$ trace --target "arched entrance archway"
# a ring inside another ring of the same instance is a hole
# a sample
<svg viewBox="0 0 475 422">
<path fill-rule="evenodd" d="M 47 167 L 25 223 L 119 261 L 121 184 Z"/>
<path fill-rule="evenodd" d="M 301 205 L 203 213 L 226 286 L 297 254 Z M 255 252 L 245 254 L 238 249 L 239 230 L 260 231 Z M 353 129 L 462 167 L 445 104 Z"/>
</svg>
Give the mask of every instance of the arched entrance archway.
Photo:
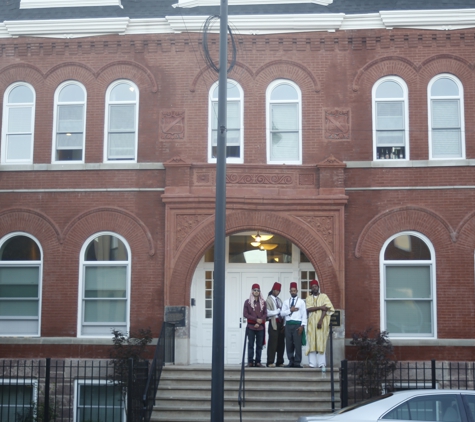
<svg viewBox="0 0 475 422">
<path fill-rule="evenodd" d="M 242 349 L 244 341 L 246 322 L 242 316 L 243 303 L 249 296 L 253 283 L 259 283 L 262 293 L 266 299 L 275 282 L 280 282 L 282 286 L 281 299 L 284 300 L 289 297 L 290 281 L 297 281 L 299 285 L 300 295 L 304 299 L 309 291 L 309 281 L 314 278 L 318 278 L 312 265 L 298 247 L 282 236 L 268 233 L 269 240 L 256 242 L 251 235 L 257 232 L 242 232 L 229 236 L 226 240 L 226 253 L 225 354 L 225 364 L 240 364 L 242 357 Z M 194 273 L 191 289 L 190 330 L 190 363 L 211 363 L 212 351 L 213 303 L 213 273 L 214 267 L 212 247 L 204 255 Z M 263 363 L 266 363 L 266 354 L 263 352 Z"/>
</svg>

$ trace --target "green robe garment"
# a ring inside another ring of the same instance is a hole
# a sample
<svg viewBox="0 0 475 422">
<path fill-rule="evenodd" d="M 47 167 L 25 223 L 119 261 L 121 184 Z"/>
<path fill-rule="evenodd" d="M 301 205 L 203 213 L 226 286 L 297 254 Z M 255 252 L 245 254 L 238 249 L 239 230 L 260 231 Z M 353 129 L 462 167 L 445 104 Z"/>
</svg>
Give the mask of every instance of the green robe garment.
<svg viewBox="0 0 475 422">
<path fill-rule="evenodd" d="M 330 315 L 334 313 L 334 308 L 330 300 L 326 294 L 320 293 L 318 296 L 308 295 L 306 299 L 306 305 L 307 309 L 313 307 L 326 305 L 326 307 L 330 308 L 323 319 L 321 329 L 317 329 L 317 325 L 320 319 L 322 314 L 321 310 L 309 313 L 307 323 L 307 347 L 306 354 L 307 356 L 310 352 L 325 353 L 329 331 L 330 321 Z"/>
</svg>

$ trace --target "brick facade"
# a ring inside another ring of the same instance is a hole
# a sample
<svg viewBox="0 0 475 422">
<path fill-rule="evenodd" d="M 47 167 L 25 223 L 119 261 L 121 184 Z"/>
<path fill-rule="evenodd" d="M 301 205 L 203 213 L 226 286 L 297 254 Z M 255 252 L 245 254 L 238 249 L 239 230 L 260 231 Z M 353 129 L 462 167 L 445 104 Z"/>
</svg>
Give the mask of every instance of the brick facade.
<svg viewBox="0 0 475 422">
<path fill-rule="evenodd" d="M 409 30 L 367 30 L 327 33 L 237 36 L 237 65 L 230 75 L 244 90 L 244 165 L 228 165 L 228 234 L 249 230 L 266 230 L 286 237 L 306 253 L 337 307 L 346 310 L 346 338 L 369 325 L 380 327 L 380 252 L 386 239 L 402 230 L 418 231 L 430 239 L 436 251 L 437 339 L 474 339 L 475 330 L 470 323 L 475 316 L 474 254 L 475 246 L 474 178 L 475 138 L 474 30 L 444 32 Z M 218 76 L 206 66 L 200 54 L 201 37 L 193 34 L 104 36 L 71 40 L 28 38 L 0 40 L 0 93 L 17 81 L 30 83 L 37 93 L 33 165 L 28 169 L 0 167 L 0 237 L 17 230 L 32 234 L 41 244 L 44 254 L 41 337 L 74 338 L 77 334 L 78 255 L 85 241 L 96 232 L 112 231 L 126 238 L 132 252 L 131 329 L 149 326 L 157 336 L 167 306 L 189 306 L 192 273 L 205 250 L 213 244 L 215 164 L 207 164 L 208 132 L 208 94 Z M 428 157 L 427 84 L 439 73 L 453 73 L 464 86 L 466 160 L 459 165 L 422 164 Z M 409 94 L 410 162 L 406 165 L 370 165 L 373 158 L 371 88 L 379 78 L 396 74 L 406 82 Z M 302 91 L 303 161 L 301 166 L 266 165 L 266 88 L 273 80 L 282 78 L 294 81 Z M 140 92 L 137 166 L 103 166 L 105 92 L 110 83 L 120 78 L 134 81 Z M 87 90 L 85 165 L 69 169 L 67 163 L 51 167 L 54 93 L 59 84 L 72 79 L 81 82 Z M 107 349 L 101 346 L 76 344 L 52 346 L 39 343 L 35 345 L 0 344 L 0 357 L 38 357 L 53 353 L 60 357 L 107 357 Z M 398 359 L 437 359 L 471 360 L 474 356 L 474 346 L 446 347 L 429 344 L 425 347 L 397 346 Z M 349 129 L 335 132 L 325 121 L 327 113 L 336 112 L 344 115 Z M 332 218 L 331 240 L 319 231 L 318 218 Z M 169 116 L 180 119 L 184 127 L 173 131 L 166 123 Z M 286 176 L 289 182 L 273 182 L 272 176 Z M 212 36 L 212 54 L 217 54 L 217 40 Z"/>
</svg>

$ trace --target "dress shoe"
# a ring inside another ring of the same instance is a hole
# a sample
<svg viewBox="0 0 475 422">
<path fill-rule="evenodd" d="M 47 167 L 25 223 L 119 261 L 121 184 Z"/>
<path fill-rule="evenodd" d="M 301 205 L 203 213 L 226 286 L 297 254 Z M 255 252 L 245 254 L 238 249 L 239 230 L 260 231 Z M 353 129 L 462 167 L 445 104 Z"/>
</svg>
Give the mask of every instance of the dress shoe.
<svg viewBox="0 0 475 422">
<path fill-rule="evenodd" d="M 270 367 L 273 368 L 277 366 L 273 363 L 269 364 L 267 364 L 267 367 Z"/>
<path fill-rule="evenodd" d="M 298 364 L 294 364 L 293 367 L 296 368 L 303 368 L 302 365 Z"/>
<path fill-rule="evenodd" d="M 255 365 L 253 366 L 258 367 L 263 367 L 265 366 L 260 363 L 255 363 Z"/>
<path fill-rule="evenodd" d="M 250 363 L 246 364 L 245 368 L 246 367 L 254 367 L 254 363 Z"/>
<path fill-rule="evenodd" d="M 282 364 L 277 364 L 277 367 L 283 367 L 286 365 Z"/>
<path fill-rule="evenodd" d="M 290 368 L 293 367 L 293 364 L 290 364 L 289 362 L 289 364 L 284 367 Z"/>
</svg>

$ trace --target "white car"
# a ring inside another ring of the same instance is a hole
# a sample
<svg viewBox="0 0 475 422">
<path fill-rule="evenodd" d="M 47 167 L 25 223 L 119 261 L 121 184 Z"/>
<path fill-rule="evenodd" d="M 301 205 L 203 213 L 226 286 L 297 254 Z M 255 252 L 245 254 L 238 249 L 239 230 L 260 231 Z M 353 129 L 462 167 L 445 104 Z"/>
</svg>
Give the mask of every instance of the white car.
<svg viewBox="0 0 475 422">
<path fill-rule="evenodd" d="M 375 422 L 387 420 L 398 421 L 410 421 L 475 422 L 475 390 L 407 390 L 387 394 L 352 405 L 330 414 L 304 417 L 299 417 L 298 422 Z"/>
</svg>

